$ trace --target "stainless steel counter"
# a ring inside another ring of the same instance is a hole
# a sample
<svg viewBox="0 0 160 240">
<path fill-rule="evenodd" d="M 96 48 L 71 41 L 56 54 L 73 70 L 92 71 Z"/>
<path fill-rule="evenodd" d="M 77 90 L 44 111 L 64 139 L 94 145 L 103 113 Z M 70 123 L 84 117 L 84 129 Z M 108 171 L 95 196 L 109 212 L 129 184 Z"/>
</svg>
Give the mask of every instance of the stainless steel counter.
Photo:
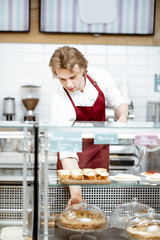
<svg viewBox="0 0 160 240">
<path fill-rule="evenodd" d="M 148 152 L 147 157 L 146 155 L 146 159 L 143 160 L 142 158 L 141 167 L 142 172 L 145 171 L 155 170 L 156 171 L 160 171 L 160 150 L 159 150 L 155 152 Z"/>
</svg>

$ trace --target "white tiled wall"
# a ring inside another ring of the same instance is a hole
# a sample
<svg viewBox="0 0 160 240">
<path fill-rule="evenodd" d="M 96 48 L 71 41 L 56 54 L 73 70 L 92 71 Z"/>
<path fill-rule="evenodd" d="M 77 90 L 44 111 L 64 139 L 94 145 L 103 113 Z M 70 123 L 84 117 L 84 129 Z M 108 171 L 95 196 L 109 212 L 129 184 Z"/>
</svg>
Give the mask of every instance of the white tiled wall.
<svg viewBox="0 0 160 240">
<path fill-rule="evenodd" d="M 40 44 L 0 43 L 0 120 L 4 120 L 3 111 L 3 98 L 8 97 L 14 97 L 16 102 L 16 113 L 15 120 L 23 120 L 23 114 L 25 110 L 21 102 L 20 86 L 28 84 L 37 85 L 41 85 L 41 98 L 36 110 L 40 120 L 50 120 L 50 100 L 57 87 L 57 82 L 53 80 L 51 72 L 48 66 L 49 60 L 52 54 L 56 48 L 63 45 L 51 44 Z M 90 66 L 102 67 L 107 69 L 112 75 L 118 87 L 121 88 L 122 80 L 126 77 L 128 84 L 128 90 L 129 96 L 133 102 L 135 110 L 135 121 L 146 121 L 147 101 L 153 101 L 160 102 L 160 93 L 154 92 L 154 73 L 160 73 L 160 47 L 136 46 L 123 46 L 101 45 L 71 45 L 78 48 L 86 57 L 89 61 Z"/>
</svg>

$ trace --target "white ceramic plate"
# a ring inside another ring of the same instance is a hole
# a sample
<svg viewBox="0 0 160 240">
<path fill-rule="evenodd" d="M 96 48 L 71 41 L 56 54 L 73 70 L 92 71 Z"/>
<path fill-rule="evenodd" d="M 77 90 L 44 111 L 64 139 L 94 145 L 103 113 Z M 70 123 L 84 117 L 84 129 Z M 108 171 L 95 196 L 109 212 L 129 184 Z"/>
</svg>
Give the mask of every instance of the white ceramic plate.
<svg viewBox="0 0 160 240">
<path fill-rule="evenodd" d="M 137 181 L 142 179 L 141 178 L 137 176 L 135 177 L 137 178 L 120 179 L 115 178 L 115 176 L 110 176 L 110 179 L 113 181 L 121 183 L 130 183 L 128 184 L 133 183 Z"/>
<path fill-rule="evenodd" d="M 157 178 L 151 179 L 150 176 L 148 176 L 144 179 L 151 181 L 149 182 L 160 184 L 160 179 L 155 179 Z"/>
</svg>

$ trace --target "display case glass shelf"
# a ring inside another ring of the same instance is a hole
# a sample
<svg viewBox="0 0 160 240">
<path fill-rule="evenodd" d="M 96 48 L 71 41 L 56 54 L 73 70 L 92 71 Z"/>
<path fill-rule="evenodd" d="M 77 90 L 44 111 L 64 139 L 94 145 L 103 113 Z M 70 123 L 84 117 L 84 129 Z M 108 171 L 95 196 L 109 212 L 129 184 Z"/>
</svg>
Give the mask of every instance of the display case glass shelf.
<svg viewBox="0 0 160 240">
<path fill-rule="evenodd" d="M 132 139 L 135 137 L 135 133 L 139 132 L 140 133 L 145 133 L 143 132 L 149 133 L 153 133 L 158 134 L 158 135 L 160 139 L 160 123 L 158 122 L 129 122 L 122 124 L 124 123 L 112 122 L 111 123 L 105 122 L 68 122 L 64 124 L 54 126 L 52 123 L 40 123 L 40 130 L 44 131 L 42 130 L 48 129 L 49 133 L 50 131 L 71 132 L 69 131 L 76 132 L 80 132 L 84 134 L 84 135 L 89 133 L 93 134 L 98 132 L 103 131 L 103 133 L 115 132 L 117 133 L 119 138 L 125 138 Z"/>
<path fill-rule="evenodd" d="M 155 183 L 143 182 L 142 180 L 142 182 L 125 184 L 126 183 L 113 183 L 105 185 L 103 184 L 84 184 L 80 186 L 88 187 L 92 187 L 94 186 L 101 187 L 107 187 L 105 188 L 110 187 L 130 187 L 134 186 L 139 187 L 145 187 L 145 186 L 147 187 L 160 186 L 160 183 Z M 77 186 L 75 185 L 79 186 L 80 184 L 72 184 L 68 185 L 68 184 L 55 183 L 51 182 L 49 185 L 52 187 L 56 186 L 56 187 L 60 186 L 58 187 L 67 186 Z"/>
</svg>

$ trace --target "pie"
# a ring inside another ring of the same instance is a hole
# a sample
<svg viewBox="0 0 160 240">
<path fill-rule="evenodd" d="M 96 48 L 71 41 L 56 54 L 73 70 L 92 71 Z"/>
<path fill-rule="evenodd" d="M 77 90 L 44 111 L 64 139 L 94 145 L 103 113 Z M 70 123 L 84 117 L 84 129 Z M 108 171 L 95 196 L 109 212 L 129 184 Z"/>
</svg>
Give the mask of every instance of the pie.
<svg viewBox="0 0 160 240">
<path fill-rule="evenodd" d="M 105 168 L 96 168 L 95 170 L 96 174 L 96 178 L 99 180 L 107 180 L 109 175 L 109 174 Z"/>
<path fill-rule="evenodd" d="M 146 223 L 139 225 L 135 225 L 131 226 L 126 229 L 128 235 L 134 239 L 141 240 L 160 240 L 160 223 Z"/>
<path fill-rule="evenodd" d="M 71 175 L 71 174 L 70 170 L 64 169 L 59 170 L 57 171 L 58 173 L 59 178 L 62 179 L 70 179 Z"/>
<path fill-rule="evenodd" d="M 102 229 L 105 227 L 106 223 L 106 218 L 102 213 L 95 211 L 87 210 L 73 209 L 75 210 L 60 213 L 59 224 L 62 226 L 66 228 L 80 230 L 95 230 Z"/>
<path fill-rule="evenodd" d="M 73 180 L 82 180 L 83 178 L 83 173 L 82 169 L 72 169 L 71 172 L 71 176 Z"/>
<path fill-rule="evenodd" d="M 147 171 L 143 173 L 145 176 L 150 176 L 156 174 L 160 174 L 160 171 Z"/>
<path fill-rule="evenodd" d="M 132 180 L 137 179 L 137 176 L 130 174 L 118 174 L 113 177 L 116 179 L 126 179 L 124 180 L 130 179 L 134 179 Z"/>
<path fill-rule="evenodd" d="M 84 180 L 92 180 L 96 179 L 96 173 L 94 169 L 84 168 L 83 170 L 83 174 Z"/>
</svg>

